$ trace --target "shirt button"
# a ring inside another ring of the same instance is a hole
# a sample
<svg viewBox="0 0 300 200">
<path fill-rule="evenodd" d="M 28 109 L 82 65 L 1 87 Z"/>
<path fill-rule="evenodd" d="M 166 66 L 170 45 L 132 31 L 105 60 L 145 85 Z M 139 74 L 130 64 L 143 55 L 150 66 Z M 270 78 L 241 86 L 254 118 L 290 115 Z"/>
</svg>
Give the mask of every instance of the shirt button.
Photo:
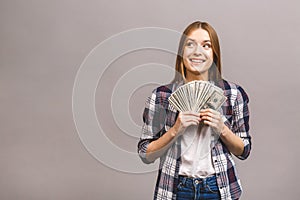
<svg viewBox="0 0 300 200">
<path fill-rule="evenodd" d="M 195 180 L 195 184 L 198 184 L 200 182 L 197 180 Z"/>
</svg>

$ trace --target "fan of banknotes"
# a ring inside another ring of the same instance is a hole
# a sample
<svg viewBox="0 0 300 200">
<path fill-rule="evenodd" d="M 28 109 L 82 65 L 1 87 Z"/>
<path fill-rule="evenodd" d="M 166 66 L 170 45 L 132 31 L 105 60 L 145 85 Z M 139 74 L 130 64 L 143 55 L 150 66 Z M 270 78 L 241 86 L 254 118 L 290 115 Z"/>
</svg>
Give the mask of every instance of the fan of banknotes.
<svg viewBox="0 0 300 200">
<path fill-rule="evenodd" d="M 218 110 L 222 104 L 227 100 L 223 93 L 222 89 L 207 81 L 191 81 L 182 86 L 178 88 L 173 92 L 169 98 L 170 104 L 174 106 L 177 110 L 181 112 L 188 111 L 200 112 L 201 109 L 210 108 L 215 109 L 213 110 Z"/>
</svg>

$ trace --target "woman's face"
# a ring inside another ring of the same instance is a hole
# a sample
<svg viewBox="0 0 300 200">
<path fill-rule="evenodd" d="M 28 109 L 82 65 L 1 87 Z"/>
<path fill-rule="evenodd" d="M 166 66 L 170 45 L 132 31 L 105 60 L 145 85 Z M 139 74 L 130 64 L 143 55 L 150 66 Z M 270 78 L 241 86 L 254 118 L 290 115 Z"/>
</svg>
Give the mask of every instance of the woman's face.
<svg viewBox="0 0 300 200">
<path fill-rule="evenodd" d="M 183 52 L 183 62 L 186 69 L 186 79 L 189 81 L 197 79 L 200 80 L 208 80 L 208 71 L 212 64 L 213 60 L 213 51 L 211 47 L 211 41 L 209 35 L 207 31 L 200 28 L 195 30 L 191 31 L 189 35 L 187 35 L 187 39 L 184 45 Z"/>
</svg>

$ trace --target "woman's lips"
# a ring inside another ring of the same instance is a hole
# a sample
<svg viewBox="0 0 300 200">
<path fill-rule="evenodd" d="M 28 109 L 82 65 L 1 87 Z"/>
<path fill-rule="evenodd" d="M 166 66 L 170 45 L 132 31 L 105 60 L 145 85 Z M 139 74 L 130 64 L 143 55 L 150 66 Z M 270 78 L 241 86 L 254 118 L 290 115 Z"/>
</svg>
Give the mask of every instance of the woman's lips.
<svg viewBox="0 0 300 200">
<path fill-rule="evenodd" d="M 205 62 L 207 60 L 203 59 L 199 59 L 191 58 L 192 59 L 188 59 L 194 64 L 200 64 Z"/>
</svg>

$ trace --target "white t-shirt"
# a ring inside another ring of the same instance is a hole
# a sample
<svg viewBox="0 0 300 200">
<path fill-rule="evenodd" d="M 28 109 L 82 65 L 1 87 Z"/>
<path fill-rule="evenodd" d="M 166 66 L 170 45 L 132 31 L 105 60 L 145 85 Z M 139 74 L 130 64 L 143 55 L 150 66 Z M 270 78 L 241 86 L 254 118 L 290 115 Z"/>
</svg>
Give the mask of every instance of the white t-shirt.
<svg viewBox="0 0 300 200">
<path fill-rule="evenodd" d="M 202 124 L 198 125 L 200 126 L 195 126 L 195 125 L 187 127 L 182 137 L 181 144 L 181 160 L 182 162 L 179 171 L 179 175 L 182 175 L 190 177 L 204 178 L 211 175 L 215 174 L 215 170 L 212 163 L 211 149 L 214 145 L 218 137 L 212 130 L 209 126 Z"/>
</svg>

